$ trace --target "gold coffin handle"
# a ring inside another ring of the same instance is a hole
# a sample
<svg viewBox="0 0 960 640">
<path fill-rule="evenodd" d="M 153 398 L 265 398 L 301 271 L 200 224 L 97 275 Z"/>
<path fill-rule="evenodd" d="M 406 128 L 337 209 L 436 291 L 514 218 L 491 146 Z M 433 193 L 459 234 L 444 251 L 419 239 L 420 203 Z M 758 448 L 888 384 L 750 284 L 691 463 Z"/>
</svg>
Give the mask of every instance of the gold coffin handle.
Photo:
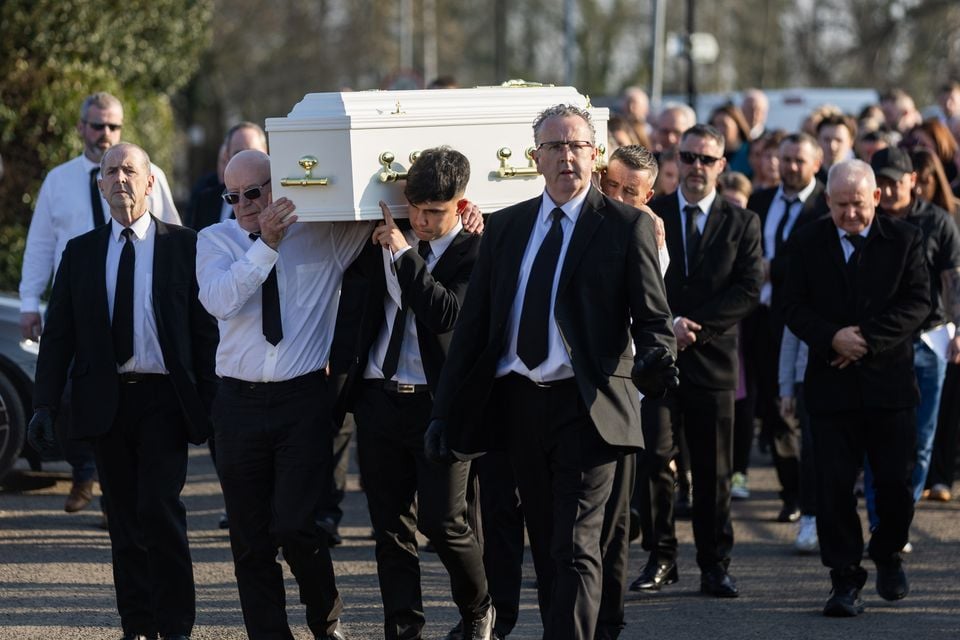
<svg viewBox="0 0 960 640">
<path fill-rule="evenodd" d="M 378 160 L 382 169 L 378 175 L 378 178 L 381 183 L 390 183 L 406 179 L 408 171 L 397 171 L 392 168 L 396 156 L 390 151 L 384 151 L 379 156 Z M 408 158 L 411 165 L 416 161 L 420 154 L 420 150 L 415 150 L 410 153 Z"/>
<path fill-rule="evenodd" d="M 500 166 L 497 171 L 498 177 L 503 178 L 528 177 L 540 175 L 532 156 L 534 149 L 533 147 L 528 147 L 524 154 L 528 161 L 528 165 L 524 167 L 508 165 L 508 161 L 512 154 L 512 150 L 508 147 L 501 147 L 497 152 L 497 156 L 500 162 Z"/>
<path fill-rule="evenodd" d="M 314 177 L 312 172 L 318 163 L 318 159 L 310 154 L 299 158 L 298 164 L 303 168 L 305 173 L 301 176 L 282 178 L 280 182 L 282 186 L 286 187 L 305 186 L 325 186 L 329 184 L 329 179 L 325 177 Z"/>
<path fill-rule="evenodd" d="M 605 170 L 608 164 L 606 156 L 606 148 L 604 144 L 598 144 L 597 147 L 597 157 L 595 162 L 594 171 L 599 173 Z"/>
</svg>

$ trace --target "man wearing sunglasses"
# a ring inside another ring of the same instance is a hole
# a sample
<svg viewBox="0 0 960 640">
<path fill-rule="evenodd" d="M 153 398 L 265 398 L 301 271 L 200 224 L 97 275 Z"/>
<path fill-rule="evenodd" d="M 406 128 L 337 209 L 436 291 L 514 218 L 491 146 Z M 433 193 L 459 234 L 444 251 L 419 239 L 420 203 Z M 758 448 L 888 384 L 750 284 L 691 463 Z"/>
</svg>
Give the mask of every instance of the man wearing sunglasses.
<svg viewBox="0 0 960 640">
<path fill-rule="evenodd" d="M 643 402 L 643 421 L 656 421 L 658 433 L 667 434 L 683 427 L 690 450 L 693 479 L 693 528 L 701 577 L 700 589 L 703 594 L 721 597 L 736 597 L 739 589 L 727 571 L 734 540 L 730 514 L 730 485 L 734 397 L 738 379 L 738 324 L 757 304 L 763 279 L 759 219 L 754 213 L 734 206 L 717 196 L 716 180 L 725 167 L 723 135 L 709 125 L 696 125 L 684 132 L 679 147 L 680 188 L 675 193 L 652 200 L 649 207 L 663 218 L 671 262 L 664 278 L 679 352 L 680 386 L 662 399 Z M 677 546 L 673 514 L 674 480 L 668 466 L 670 456 L 663 456 L 653 474 L 651 503 L 665 506 L 654 522 L 656 545 L 643 572 L 656 590 L 679 579 L 676 563 Z"/>
<path fill-rule="evenodd" d="M 43 324 L 40 310 L 41 299 L 58 267 L 68 240 L 110 221 L 109 208 L 99 189 L 97 181 L 101 159 L 106 150 L 120 142 L 123 124 L 123 108 L 119 100 L 109 93 L 99 92 L 86 97 L 81 107 L 77 130 L 83 141 L 83 154 L 50 170 L 41 186 L 27 236 L 19 288 L 21 303 L 20 327 L 23 339 L 38 340 Z M 93 496 L 95 467 L 93 451 L 89 444 L 61 437 L 63 455 L 72 467 L 73 484 L 64 507 L 66 512 L 77 512 L 87 507 Z M 174 205 L 165 175 L 159 168 L 151 164 L 154 181 L 153 190 L 147 200 L 148 211 L 163 222 L 180 224 L 180 218 Z M 69 430 L 68 411 L 63 411 L 58 430 L 65 435 Z M 70 398 L 65 396 L 62 406 L 69 407 Z"/>
</svg>

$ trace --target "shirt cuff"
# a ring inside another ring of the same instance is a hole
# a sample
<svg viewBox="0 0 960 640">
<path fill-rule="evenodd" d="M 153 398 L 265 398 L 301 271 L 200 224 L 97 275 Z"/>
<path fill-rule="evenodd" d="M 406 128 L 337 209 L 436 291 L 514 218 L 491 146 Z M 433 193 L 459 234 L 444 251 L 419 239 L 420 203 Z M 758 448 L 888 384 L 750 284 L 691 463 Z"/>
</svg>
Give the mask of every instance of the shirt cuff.
<svg viewBox="0 0 960 640">
<path fill-rule="evenodd" d="M 40 309 L 40 302 L 39 298 L 29 297 L 31 298 L 22 298 L 20 308 L 21 313 L 39 313 Z"/>
<path fill-rule="evenodd" d="M 392 255 L 392 261 L 395 263 L 400 257 L 402 255 L 411 249 L 412 247 L 408 245 Z"/>
</svg>

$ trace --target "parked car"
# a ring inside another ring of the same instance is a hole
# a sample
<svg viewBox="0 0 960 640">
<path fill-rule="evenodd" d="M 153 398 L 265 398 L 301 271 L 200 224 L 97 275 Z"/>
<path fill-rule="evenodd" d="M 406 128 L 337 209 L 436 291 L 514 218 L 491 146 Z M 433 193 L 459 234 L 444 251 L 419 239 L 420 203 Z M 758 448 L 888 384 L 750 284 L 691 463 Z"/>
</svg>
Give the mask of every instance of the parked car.
<svg viewBox="0 0 960 640">
<path fill-rule="evenodd" d="M 0 294 L 0 480 L 7 474 L 26 447 L 26 453 L 31 460 L 31 467 L 39 467 L 39 457 L 26 443 L 26 426 L 32 411 L 32 395 L 38 347 L 37 342 L 21 340 L 19 327 L 20 303 L 16 297 Z"/>
</svg>

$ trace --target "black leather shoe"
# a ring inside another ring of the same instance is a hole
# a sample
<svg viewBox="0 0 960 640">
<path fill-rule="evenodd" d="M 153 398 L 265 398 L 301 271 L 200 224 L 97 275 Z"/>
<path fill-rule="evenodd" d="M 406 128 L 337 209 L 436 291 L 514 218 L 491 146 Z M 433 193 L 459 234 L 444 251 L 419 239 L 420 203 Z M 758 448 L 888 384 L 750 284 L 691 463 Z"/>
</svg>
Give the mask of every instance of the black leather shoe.
<svg viewBox="0 0 960 640">
<path fill-rule="evenodd" d="M 823 615 L 829 617 L 854 617 L 863 612 L 864 606 L 862 601 L 859 596 L 861 590 L 851 583 L 844 585 L 835 585 L 827 602 L 823 610 Z"/>
<path fill-rule="evenodd" d="M 905 598 L 909 592 L 909 586 L 906 575 L 903 569 L 901 559 L 898 554 L 888 561 L 876 563 L 877 572 L 876 585 L 877 593 L 884 599 L 888 601 L 895 601 Z"/>
<path fill-rule="evenodd" d="M 674 584 L 678 581 L 678 570 L 675 562 L 668 562 L 660 563 L 648 562 L 637 579 L 629 585 L 630 591 L 659 591 L 662 586 Z"/>
<path fill-rule="evenodd" d="M 783 523 L 793 523 L 799 521 L 801 514 L 801 510 L 796 504 L 789 503 L 784 504 L 777 517 L 777 521 Z"/>
<path fill-rule="evenodd" d="M 462 620 L 447 636 L 447 640 L 495 640 L 496 637 L 493 630 L 495 622 L 496 616 L 494 607 L 491 605 L 481 617 L 471 620 Z"/>
<path fill-rule="evenodd" d="M 701 574 L 700 593 L 722 598 L 731 598 L 738 597 L 739 593 L 738 589 L 734 580 L 725 570 L 718 568 Z"/>
</svg>

